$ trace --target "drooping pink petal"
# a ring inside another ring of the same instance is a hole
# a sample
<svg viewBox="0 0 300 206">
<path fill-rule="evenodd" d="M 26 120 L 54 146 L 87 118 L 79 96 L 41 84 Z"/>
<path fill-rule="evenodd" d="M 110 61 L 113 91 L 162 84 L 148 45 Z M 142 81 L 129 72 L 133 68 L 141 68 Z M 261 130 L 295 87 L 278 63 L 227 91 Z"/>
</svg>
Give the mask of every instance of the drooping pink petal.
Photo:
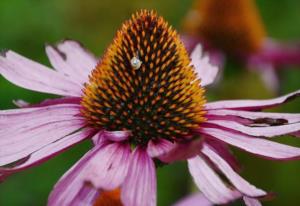
<svg viewBox="0 0 300 206">
<path fill-rule="evenodd" d="M 202 153 L 206 155 L 224 174 L 237 189 L 244 194 L 248 196 L 255 197 L 263 196 L 267 194 L 266 192 L 262 190 L 257 188 L 249 183 L 236 173 L 225 160 L 221 157 L 209 146 L 205 144 L 204 144 L 202 149 Z"/>
<path fill-rule="evenodd" d="M 158 157 L 161 161 L 168 163 L 170 163 L 176 161 L 185 160 L 189 158 L 193 157 L 200 153 L 200 151 L 202 144 L 202 139 L 200 138 L 194 140 L 185 142 L 176 142 L 174 143 L 174 147 L 168 152 Z"/>
<path fill-rule="evenodd" d="M 71 204 L 74 199 L 76 199 L 76 197 L 85 185 L 82 175 L 85 166 L 91 158 L 95 155 L 99 148 L 97 147 L 98 148 L 94 148 L 87 153 L 86 153 L 84 157 L 82 158 L 65 173 L 55 185 L 52 191 L 49 196 L 48 201 L 48 206 L 64 205 L 68 205 Z"/>
<path fill-rule="evenodd" d="M 164 155 L 171 151 L 175 146 L 175 144 L 167 140 L 163 139 L 160 139 L 156 141 L 150 140 L 147 147 L 147 152 L 150 156 L 151 157 L 155 157 Z"/>
<path fill-rule="evenodd" d="M 130 131 L 106 131 L 106 130 L 102 132 L 103 137 L 107 138 L 109 140 L 116 142 L 120 142 L 125 140 L 129 138 L 127 137 L 131 134 Z"/>
<path fill-rule="evenodd" d="M 216 204 L 225 204 L 230 202 L 237 198 L 240 194 L 235 191 L 234 191 L 227 187 L 223 181 L 220 178 L 211 168 L 205 161 L 204 159 L 199 156 L 197 156 L 188 160 L 188 167 L 190 172 L 193 177 L 195 183 L 202 193 L 212 202 Z"/>
<path fill-rule="evenodd" d="M 207 110 L 218 109 L 234 109 L 255 110 L 259 110 L 276 106 L 282 104 L 283 104 L 294 99 L 295 98 L 300 96 L 300 89 L 296 91 L 283 96 L 272 99 L 264 100 L 227 100 L 211 102 L 206 104 L 205 107 Z"/>
<path fill-rule="evenodd" d="M 115 143 L 107 146 L 99 150 L 98 154 L 93 157 L 89 162 L 85 168 L 86 171 L 84 175 L 84 179 L 89 182 L 95 187 L 107 190 L 111 190 L 115 189 L 120 186 L 126 176 L 129 164 L 130 156 L 130 148 L 128 144 L 119 143 Z"/>
<path fill-rule="evenodd" d="M 238 133 L 231 132 L 215 128 L 202 128 L 200 132 L 211 136 L 222 141 L 242 149 L 246 151 L 251 153 L 269 158 L 285 160 L 299 158 L 300 156 L 300 148 L 290 146 L 286 145 L 260 138 L 253 137 Z"/>
<path fill-rule="evenodd" d="M 50 195 L 48 201 L 48 206 L 64 205 L 68 205 L 74 201 L 80 193 L 84 187 L 88 184 L 98 189 L 102 189 L 107 190 L 119 187 L 123 181 L 126 175 L 129 161 L 129 156 L 130 152 L 129 149 L 129 145 L 118 143 L 114 143 L 112 144 L 104 144 L 97 145 L 91 150 L 87 153 L 58 181 Z"/>
<path fill-rule="evenodd" d="M 56 104 L 54 105 L 35 107 L 15 109 L 0 110 L 0 124 L 1 132 L 5 132 L 5 129 L 10 130 L 16 131 L 16 127 L 20 124 L 28 127 L 31 126 L 33 127 L 41 124 L 49 122 L 54 121 L 66 120 L 66 118 L 75 117 L 80 118 L 79 114 L 80 112 L 80 105 L 74 104 Z M 1 124 L 2 125 L 11 125 L 11 127 L 2 128 Z M 1 140 L 5 137 L 0 137 Z"/>
<path fill-rule="evenodd" d="M 235 110 L 223 109 L 221 110 L 209 110 L 207 111 L 207 115 L 225 116 L 227 117 L 234 116 L 246 119 L 248 119 L 252 120 L 254 124 L 262 124 L 275 125 L 296 123 L 300 122 L 300 114 L 285 113 L 281 113 L 261 112 L 245 111 Z"/>
<path fill-rule="evenodd" d="M 240 171 L 241 169 L 241 167 L 238 161 L 235 156 L 234 156 L 230 150 L 229 146 L 225 143 L 218 140 L 212 139 L 214 138 L 205 137 L 205 144 L 207 144 L 214 149 L 214 151 L 218 153 L 218 155 L 222 157 L 235 171 Z M 203 134 L 202 136 L 204 136 Z"/>
<path fill-rule="evenodd" d="M 202 48 L 200 44 L 198 44 L 195 48 L 191 55 L 191 66 L 192 64 L 195 68 L 199 79 L 201 79 L 201 84 L 202 86 L 206 86 L 214 82 L 215 79 L 218 73 L 218 68 L 217 66 L 213 66 L 209 61 L 209 60 L 208 56 L 203 56 L 203 53 Z"/>
<path fill-rule="evenodd" d="M 26 138 L 24 137 L 28 132 L 28 134 L 32 132 L 32 136 L 36 132 L 38 133 L 44 129 L 51 126 L 51 124 L 61 125 L 62 124 L 69 125 L 73 124 L 77 126 L 77 130 L 81 128 L 85 125 L 85 121 L 81 116 L 77 116 L 78 114 L 76 108 L 67 108 L 66 106 L 64 111 L 62 106 L 60 108 L 49 110 L 50 111 L 45 110 L 39 113 L 38 110 L 36 113 L 35 111 L 16 115 L 0 115 L 0 144 L 3 145 L 14 143 L 18 143 L 18 140 Z M 54 110 L 62 112 L 60 113 L 52 113 Z M 71 123 L 63 123 L 69 121 Z"/>
<path fill-rule="evenodd" d="M 23 132 L 18 134 L 14 134 L 13 138 L 11 140 L 9 136 L 5 136 L 8 140 L 0 143 L 1 148 L 0 153 L 0 165 L 4 165 L 9 164 L 26 157 L 38 150 L 54 142 L 59 140 L 72 133 L 82 128 L 82 120 L 66 120 L 64 121 L 54 122 L 39 126 L 39 127 L 26 130 Z"/>
<path fill-rule="evenodd" d="M 257 199 L 244 196 L 243 199 L 246 205 L 247 206 L 262 206 L 262 205 Z"/>
<path fill-rule="evenodd" d="M 59 95 L 66 96 L 73 96 L 78 97 L 82 94 L 81 90 L 82 86 L 59 73 L 52 70 L 38 63 L 28 59 L 12 51 L 8 51 L 1 55 L 0 56 L 0 74 L 8 80 L 15 84 L 19 86 L 30 90 Z"/>
<path fill-rule="evenodd" d="M 125 206 L 156 206 L 156 181 L 155 166 L 153 161 L 144 149 L 137 148 L 134 152 L 132 156 L 128 173 L 123 184 L 121 188 L 121 199 Z"/>
<path fill-rule="evenodd" d="M 46 47 L 46 52 L 51 63 L 54 68 L 60 73 L 68 77 L 77 82 L 83 84 L 88 81 L 88 76 L 93 68 L 94 69 L 97 63 L 97 59 L 89 52 L 84 48 L 78 42 L 70 40 L 66 40 L 55 46 L 50 46 L 50 45 Z"/>
<path fill-rule="evenodd" d="M 91 135 L 94 132 L 84 129 L 86 130 L 82 130 L 58 140 L 43 147 L 38 150 L 33 152 L 28 158 L 28 159 L 20 164 L 17 164 L 16 166 L 4 168 L 0 168 L 0 174 L 4 174 L 5 173 L 6 175 L 12 173 L 29 168 L 30 167 L 37 165 L 55 156 L 69 148 L 75 144 L 76 144 L 82 141 Z"/>
<path fill-rule="evenodd" d="M 36 107 L 47 106 L 59 104 L 75 104 L 79 105 L 81 100 L 81 98 L 77 97 L 64 97 L 60 98 L 52 99 L 47 99 L 37 104 L 31 105 L 32 106 Z"/>
<path fill-rule="evenodd" d="M 32 153 L 51 143 L 52 143 L 76 131 L 83 127 L 85 123 L 82 117 L 78 116 L 79 106 L 73 104 L 71 105 L 63 104 L 61 105 L 56 105 L 44 107 L 30 108 L 16 109 L 0 111 L 0 144 L 1 148 L 0 153 L 0 165 L 5 165 L 26 157 Z"/>
<path fill-rule="evenodd" d="M 90 185 L 86 184 L 85 183 L 81 189 L 73 200 L 68 206 L 92 206 L 96 200 L 99 195 L 100 195 L 100 191 Z"/>
<path fill-rule="evenodd" d="M 108 143 L 107 139 L 103 137 L 103 133 L 104 131 L 102 130 L 98 132 L 98 134 L 93 137 L 92 136 L 92 141 L 94 145 L 103 145 L 107 143 Z"/>
<path fill-rule="evenodd" d="M 252 126 L 247 126 L 234 121 L 218 120 L 209 120 L 205 123 L 213 124 L 223 128 L 227 128 L 230 129 L 246 134 L 253 136 L 264 137 L 272 137 L 289 134 L 295 132 L 300 131 L 300 122 L 292 124 L 283 125 L 275 126 L 256 126 L 258 127 Z"/>
<path fill-rule="evenodd" d="M 201 193 L 198 193 L 190 195 L 189 196 L 184 198 L 178 202 L 173 205 L 174 206 L 213 206 L 213 204 Z"/>
</svg>

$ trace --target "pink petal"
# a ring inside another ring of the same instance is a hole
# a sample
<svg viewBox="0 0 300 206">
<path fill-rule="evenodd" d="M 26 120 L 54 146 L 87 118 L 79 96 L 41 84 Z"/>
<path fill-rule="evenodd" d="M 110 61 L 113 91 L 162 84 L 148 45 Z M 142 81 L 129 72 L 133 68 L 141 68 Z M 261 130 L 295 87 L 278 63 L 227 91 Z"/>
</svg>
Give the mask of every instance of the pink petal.
<svg viewBox="0 0 300 206">
<path fill-rule="evenodd" d="M 47 145 L 56 141 L 83 127 L 85 123 L 82 117 L 76 117 L 79 111 L 79 106 L 74 104 L 70 105 L 64 104 L 66 105 L 57 105 L 45 107 L 31 108 L 17 109 L 1 111 L 0 114 L 0 144 L 1 148 L 0 153 L 0 165 L 3 165 L 11 163 L 25 157 Z"/>
<path fill-rule="evenodd" d="M 185 160 L 189 158 L 193 157 L 200 153 L 200 151 L 202 144 L 202 139 L 200 138 L 194 140 L 185 142 L 176 142 L 173 147 L 170 151 L 160 156 L 159 157 L 160 160 L 164 162 L 169 163 L 176 161 Z"/>
<path fill-rule="evenodd" d="M 90 158 L 97 152 L 99 148 L 95 148 L 86 153 L 84 157 L 79 160 L 75 165 L 64 174 L 56 184 L 53 189 L 49 196 L 48 201 L 48 206 L 65 205 L 70 205 L 72 202 L 74 200 L 85 185 L 84 181 L 82 177 L 85 170 L 84 169 Z"/>
<path fill-rule="evenodd" d="M 47 106 L 59 104 L 75 104 L 80 105 L 81 98 L 75 97 L 64 97 L 60 98 L 52 99 L 47 99 L 37 104 L 32 105 L 30 106 L 38 107 L 43 106 Z"/>
<path fill-rule="evenodd" d="M 131 134 L 130 131 L 103 131 L 102 133 L 103 137 L 107 138 L 109 140 L 118 142 L 123 141 L 127 139 L 128 139 L 129 135 Z"/>
<path fill-rule="evenodd" d="M 150 157 L 148 156 L 147 152 L 142 149 L 137 148 L 134 152 L 131 160 L 130 165 L 127 176 L 124 183 L 121 188 L 121 199 L 125 206 L 156 206 L 156 184 L 155 167 L 154 163 Z"/>
<path fill-rule="evenodd" d="M 160 139 L 156 141 L 150 140 L 147 147 L 147 153 L 148 153 L 150 157 L 155 157 L 164 155 L 171 151 L 175 146 L 175 144 L 167 140 L 163 139 Z"/>
<path fill-rule="evenodd" d="M 207 123 L 217 125 L 221 127 L 223 127 L 237 131 L 246 134 L 253 136 L 264 137 L 272 137 L 289 134 L 295 132 L 300 131 L 300 122 L 298 123 L 284 125 L 274 126 L 257 126 L 259 127 L 251 126 L 246 126 L 237 122 L 232 121 L 220 120 L 209 120 L 205 122 Z"/>
<path fill-rule="evenodd" d="M 120 186 L 123 182 L 128 170 L 130 153 L 130 148 L 128 144 L 119 144 L 111 144 L 103 148 L 90 160 L 88 164 L 85 168 L 86 172 L 85 171 L 84 177 L 85 181 L 91 182 L 96 188 L 101 188 L 107 190 L 112 190 Z"/>
<path fill-rule="evenodd" d="M 207 111 L 207 115 L 226 116 L 224 117 L 236 116 L 241 118 L 253 120 L 253 123 L 258 124 L 260 123 L 265 124 L 270 124 L 270 125 L 274 124 L 276 125 L 282 123 L 280 124 L 295 123 L 300 122 L 300 114 L 282 113 L 261 112 L 246 111 L 234 110 L 230 110 L 224 109 L 222 110 L 211 110 Z"/>
<path fill-rule="evenodd" d="M 300 148 L 294 147 L 263 139 L 253 137 L 238 133 L 235 133 L 215 128 L 202 128 L 200 132 L 209 135 L 222 141 L 232 145 L 240 148 L 248 152 L 266 157 L 277 159 L 294 159 L 300 157 Z"/>
<path fill-rule="evenodd" d="M 38 63 L 28 59 L 12 51 L 8 51 L 0 57 L 0 74 L 13 83 L 19 86 L 30 90 L 59 95 L 66 96 L 72 96 L 79 97 L 82 93 L 80 84 L 72 81 L 68 78 Z"/>
<path fill-rule="evenodd" d="M 79 115 L 80 111 L 80 105 L 72 104 L 57 104 L 55 105 L 46 106 L 40 107 L 35 107 L 16 109 L 0 110 L 0 123 L 1 133 L 5 129 L 12 130 L 16 131 L 16 127 L 20 124 L 30 126 L 38 126 L 34 124 L 41 124 L 46 123 L 50 121 L 55 121 L 64 120 L 69 117 L 74 117 Z M 2 128 L 1 125 L 12 125 L 12 123 L 14 127 Z"/>
<path fill-rule="evenodd" d="M 69 205 L 70 206 L 92 206 L 100 194 L 99 190 L 98 190 L 90 185 L 86 184 L 81 188 L 81 189 L 73 200 Z"/>
<path fill-rule="evenodd" d="M 58 72 L 70 78 L 76 82 L 80 82 L 82 85 L 88 81 L 88 76 L 95 67 L 97 63 L 97 59 L 89 52 L 84 48 L 78 42 L 70 40 L 67 40 L 55 46 L 47 46 L 46 49 L 47 54 L 52 65 Z"/>
<path fill-rule="evenodd" d="M 29 130 L 19 134 L 15 134 L 16 136 L 11 140 L 6 136 L 10 141 L 0 143 L 1 147 L 0 156 L 0 165 L 4 165 L 9 164 L 26 157 L 38 150 L 74 132 L 82 127 L 82 120 L 78 121 L 79 120 L 66 120 L 68 121 L 63 121 L 51 123 L 43 125 L 38 128 Z"/>
<path fill-rule="evenodd" d="M 265 191 L 261 190 L 250 184 L 235 172 L 225 160 L 221 157 L 209 146 L 205 144 L 204 144 L 202 149 L 202 153 L 206 155 L 225 175 L 236 188 L 242 193 L 248 196 L 255 197 L 259 196 L 263 196 L 267 194 Z"/>
<path fill-rule="evenodd" d="M 218 73 L 218 67 L 212 65 L 209 61 L 209 60 L 208 56 L 203 56 L 203 53 L 202 48 L 200 44 L 198 44 L 193 51 L 191 55 L 191 63 L 194 67 L 198 76 L 199 79 L 201 79 L 201 86 L 206 86 L 214 82 L 215 79 Z"/>
<path fill-rule="evenodd" d="M 0 173 L 6 173 L 6 174 L 15 172 L 26 169 L 41 163 L 55 156 L 69 148 L 75 144 L 76 144 L 82 141 L 88 137 L 89 137 L 92 132 L 93 131 L 87 130 L 82 130 L 78 132 L 65 137 L 47 145 L 34 152 L 30 155 L 28 159 L 20 164 L 18 164 L 14 167 L 0 168 Z"/>
<path fill-rule="evenodd" d="M 218 176 L 205 161 L 205 160 L 200 157 L 199 155 L 188 160 L 188 167 L 190 172 L 193 177 L 194 181 L 201 192 L 212 202 L 216 204 L 225 204 L 230 202 L 237 198 L 238 194 L 234 191 L 228 188 Z"/>
<path fill-rule="evenodd" d="M 49 206 L 64 205 L 68 205 L 74 201 L 88 182 L 95 187 L 102 187 L 96 189 L 111 189 L 119 187 L 123 181 L 127 173 L 127 169 L 129 161 L 129 146 L 124 144 L 114 143 L 115 144 L 101 145 L 97 145 L 91 150 L 87 153 L 58 181 L 54 188 L 49 197 L 48 204 Z"/>
<path fill-rule="evenodd" d="M 175 204 L 172 206 L 213 206 L 213 204 L 201 193 L 195 193 L 197 194 L 188 195 L 190 196 L 186 197 Z"/>
<path fill-rule="evenodd" d="M 288 94 L 287 95 L 272 99 L 264 100 L 227 100 L 219 101 L 208 103 L 205 106 L 207 110 L 218 109 L 236 109 L 255 110 L 259 110 L 276 106 L 282 104 L 283 104 L 294 99 L 295 98 L 300 96 L 300 89 L 296 91 Z"/>
<path fill-rule="evenodd" d="M 218 153 L 218 155 L 222 157 L 227 163 L 229 163 L 232 168 L 236 171 L 240 171 L 241 169 L 241 167 L 238 161 L 232 153 L 229 148 L 227 144 L 223 142 L 216 140 L 212 138 L 205 137 L 205 144 L 207 144 L 214 149 L 214 151 Z"/>
<path fill-rule="evenodd" d="M 247 206 L 262 206 L 262 204 L 256 199 L 244 196 L 243 199 L 246 205 Z"/>
<path fill-rule="evenodd" d="M 107 141 L 107 139 L 103 137 L 103 134 L 104 130 L 101 131 L 99 131 L 98 134 L 92 137 L 92 141 L 94 145 L 103 145 L 111 142 Z"/>
<path fill-rule="evenodd" d="M 77 116 L 78 109 L 70 107 L 71 108 L 65 107 L 59 107 L 55 108 L 51 108 L 51 110 L 47 110 L 47 108 L 35 111 L 24 113 L 17 111 L 20 114 L 4 115 L 0 114 L 0 144 L 3 145 L 13 143 L 17 143 L 18 140 L 23 138 L 26 133 L 37 132 L 44 128 L 46 128 L 51 124 L 55 124 L 59 125 L 64 122 L 71 121 L 68 125 L 72 122 L 79 128 L 84 127 L 85 123 L 84 119 L 80 116 Z M 6 110 L 8 112 L 12 110 Z M 59 113 L 54 112 L 58 111 Z M 23 111 L 26 109 L 22 109 Z"/>
</svg>

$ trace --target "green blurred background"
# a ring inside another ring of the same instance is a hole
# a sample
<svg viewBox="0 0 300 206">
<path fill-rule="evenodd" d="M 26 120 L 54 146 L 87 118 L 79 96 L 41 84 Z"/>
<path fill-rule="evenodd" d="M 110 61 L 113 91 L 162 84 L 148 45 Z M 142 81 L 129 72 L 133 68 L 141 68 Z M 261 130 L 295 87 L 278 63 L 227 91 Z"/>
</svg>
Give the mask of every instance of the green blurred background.
<svg viewBox="0 0 300 206">
<path fill-rule="evenodd" d="M 116 31 L 124 20 L 129 18 L 132 12 L 142 8 L 154 9 L 175 27 L 179 29 L 182 19 L 192 4 L 192 0 L 137 0 L 125 1 L 117 0 L 113 1 L 109 0 L 54 0 L 50 1 L 42 0 L 0 0 L 0 49 L 8 48 L 49 66 L 43 47 L 44 43 L 54 43 L 65 38 L 72 38 L 80 41 L 98 56 L 102 55 L 104 50 L 113 38 Z M 46 205 L 48 195 L 55 183 L 66 170 L 87 151 L 91 145 L 87 142 L 68 151 L 39 166 L 11 176 L 5 182 L 0 184 L 0 206 L 6 206 L 33 206 Z M 252 183 L 266 190 L 275 192 L 278 196 L 271 202 L 266 202 L 265 205 L 300 205 L 299 191 L 300 175 L 300 161 L 288 162 L 277 162 L 264 160 L 240 151 L 234 150 L 244 169 L 242 175 Z M 257 2 L 267 29 L 270 36 L 283 41 L 288 40 L 300 40 L 300 1 L 295 0 L 275 1 L 261 0 Z M 208 100 L 234 98 L 265 98 L 275 96 L 266 89 L 257 74 L 253 73 L 229 63 L 226 67 L 225 76 L 222 82 L 217 87 L 208 91 Z M 192 190 L 194 189 L 187 171 L 186 164 L 182 162 L 158 169 L 158 206 L 169 205 Z M 0 109 L 15 108 L 11 100 L 22 99 L 34 103 L 53 96 L 36 93 L 16 87 L 0 77 Z M 281 93 L 289 92 L 300 88 L 300 69 L 291 68 L 290 70 L 284 70 L 280 71 L 282 82 Z M 281 107 L 276 111 L 300 112 L 300 101 L 298 100 Z M 300 146 L 300 142 L 292 138 L 282 138 L 278 141 Z"/>
</svg>

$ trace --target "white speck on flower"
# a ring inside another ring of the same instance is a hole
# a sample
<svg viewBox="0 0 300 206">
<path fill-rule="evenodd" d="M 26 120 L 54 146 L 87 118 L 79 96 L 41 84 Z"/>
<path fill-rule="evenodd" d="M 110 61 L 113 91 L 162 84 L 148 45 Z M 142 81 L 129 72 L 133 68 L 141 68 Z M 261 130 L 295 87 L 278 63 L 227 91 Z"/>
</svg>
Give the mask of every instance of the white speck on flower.
<svg viewBox="0 0 300 206">
<path fill-rule="evenodd" d="M 136 70 L 140 68 L 142 63 L 142 61 L 136 56 L 134 56 L 131 60 L 130 62 L 132 67 Z"/>
</svg>

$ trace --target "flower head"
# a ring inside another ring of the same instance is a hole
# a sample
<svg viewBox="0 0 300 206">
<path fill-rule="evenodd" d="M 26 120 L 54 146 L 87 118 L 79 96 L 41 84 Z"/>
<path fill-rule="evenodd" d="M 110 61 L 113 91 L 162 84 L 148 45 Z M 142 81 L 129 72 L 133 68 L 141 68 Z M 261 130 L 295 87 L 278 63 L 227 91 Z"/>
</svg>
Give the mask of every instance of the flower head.
<svg viewBox="0 0 300 206">
<path fill-rule="evenodd" d="M 263 113 L 258 110 L 282 104 L 298 96 L 300 91 L 272 100 L 241 100 L 206 103 L 203 88 L 214 81 L 218 69 L 210 64 L 207 57 L 202 54 L 201 46 L 196 47 L 190 59 L 175 30 L 168 26 L 164 19 L 153 12 L 144 10 L 133 15 L 131 19 L 123 24 L 112 43 L 98 63 L 96 58 L 74 41 L 65 41 L 55 46 L 47 46 L 46 51 L 54 70 L 46 68 L 11 51 L 4 53 L 0 58 L 0 73 L 7 79 L 19 86 L 36 91 L 61 95 L 66 97 L 45 101 L 36 105 L 28 105 L 21 102 L 24 108 L 0 111 L 0 136 L 0 177 L 4 179 L 11 174 L 42 162 L 72 146 L 86 139 L 92 140 L 94 145 L 56 184 L 49 198 L 48 205 L 66 205 L 121 204 L 131 206 L 156 206 L 156 192 L 155 159 L 168 163 L 178 160 L 188 159 L 189 169 L 197 185 L 211 202 L 219 204 L 227 203 L 240 196 L 251 197 L 259 197 L 267 195 L 265 191 L 256 188 L 238 175 L 234 169 L 234 159 L 228 149 L 227 144 L 233 145 L 252 153 L 275 159 L 291 159 L 300 157 L 300 149 L 270 141 L 265 138 L 285 134 L 299 135 L 300 127 L 300 114 Z M 229 179 L 230 184 L 225 184 L 215 172 L 212 163 Z"/>
<path fill-rule="evenodd" d="M 83 105 L 82 113 L 92 127 L 101 128 L 111 131 L 130 131 L 130 140 L 133 144 L 140 145 L 145 145 L 151 140 L 165 139 L 170 140 L 175 140 L 189 134 L 192 128 L 197 128 L 200 123 L 204 121 L 203 114 L 204 116 L 203 106 L 205 102 L 203 89 L 200 85 L 200 81 L 197 77 L 194 69 L 190 62 L 189 57 L 176 32 L 166 23 L 162 17 L 158 17 L 154 12 L 143 11 L 132 16 L 132 19 L 124 23 L 118 32 L 112 44 L 110 45 L 101 61 L 92 72 L 89 83 L 85 86 L 81 104 Z M 141 62 L 138 69 L 132 65 L 132 60 L 138 60 Z"/>
</svg>

